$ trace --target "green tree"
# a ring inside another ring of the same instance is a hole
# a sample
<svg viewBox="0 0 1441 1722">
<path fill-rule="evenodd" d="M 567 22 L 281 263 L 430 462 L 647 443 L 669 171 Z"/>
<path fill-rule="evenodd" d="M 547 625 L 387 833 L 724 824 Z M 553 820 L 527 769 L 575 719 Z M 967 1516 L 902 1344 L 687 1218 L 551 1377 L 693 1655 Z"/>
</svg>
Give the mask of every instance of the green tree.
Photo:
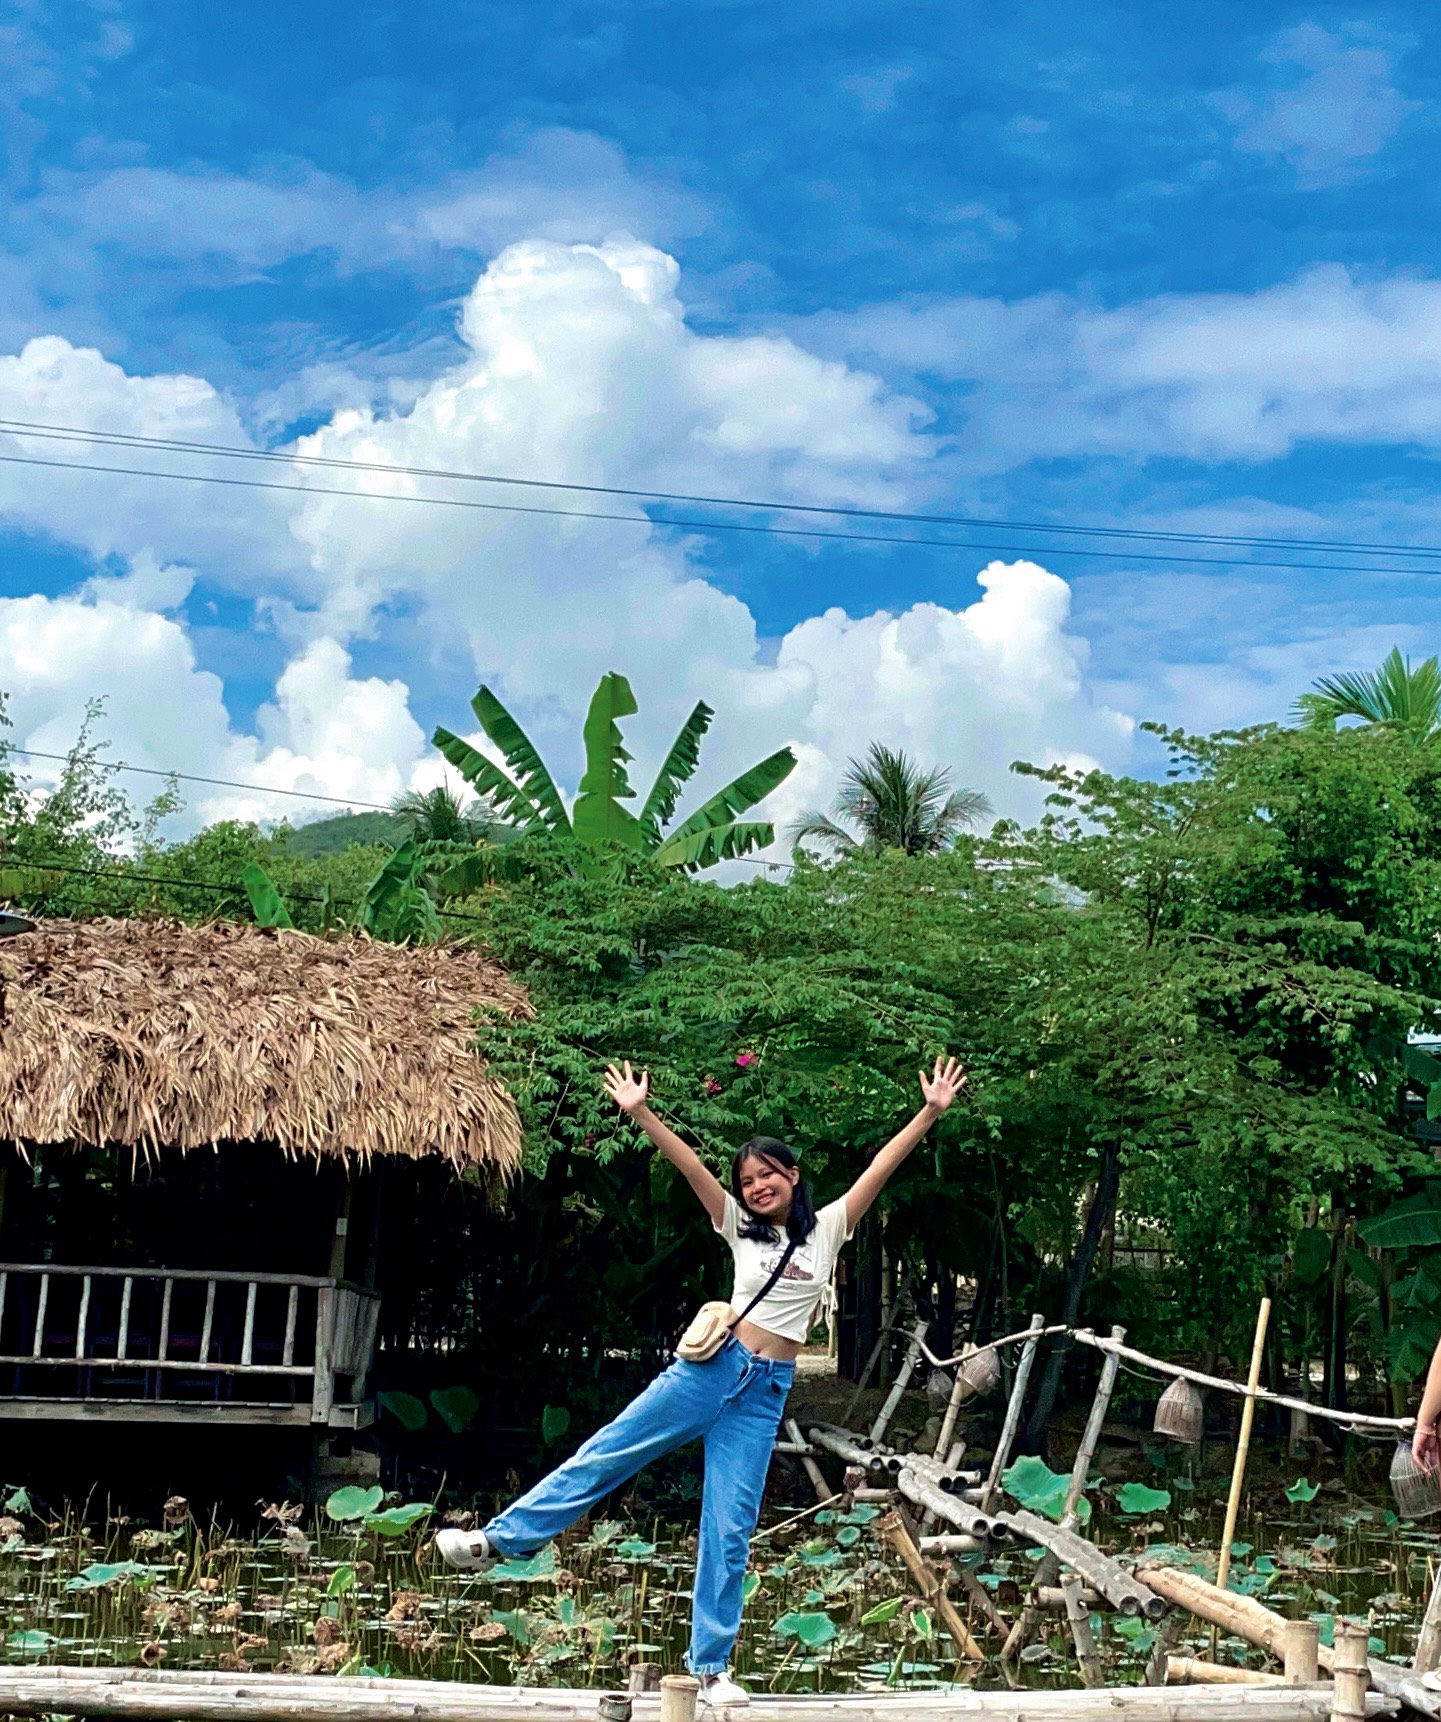
<svg viewBox="0 0 1441 1722">
<path fill-rule="evenodd" d="M 794 770 L 795 758 L 789 747 L 780 749 L 727 784 L 668 832 L 680 795 L 698 766 L 700 744 L 715 715 L 704 702 L 698 703 L 678 733 L 638 814 L 622 805 L 636 796 L 625 769 L 632 757 L 624 747 L 619 723 L 639 710 L 626 677 L 613 672 L 603 676 L 591 702 L 583 729 L 585 765 L 572 815 L 568 813 L 552 775 L 524 731 L 490 689 L 482 685 L 471 703 L 484 732 L 505 760 L 505 771 L 464 739 L 441 727 L 434 732 L 433 742 L 477 792 L 491 800 L 499 820 L 525 834 L 543 834 L 575 844 L 585 865 L 594 866 L 601 851 L 611 847 L 645 856 L 660 866 L 700 870 L 772 843 L 773 825 L 740 817 L 771 793 Z"/>
<path fill-rule="evenodd" d="M 1296 703 L 1296 715 L 1312 727 L 1333 729 L 1341 718 L 1354 718 L 1362 722 L 1395 729 L 1418 741 L 1431 741 L 1441 730 L 1441 662 L 1434 656 L 1413 667 L 1409 658 L 1403 658 L 1398 648 L 1393 648 L 1379 668 L 1372 672 L 1350 672 L 1316 680 L 1313 691 L 1301 696 Z"/>
<path fill-rule="evenodd" d="M 905 753 L 873 742 L 864 759 L 851 759 L 829 816 L 816 810 L 804 813 L 787 833 L 792 844 L 815 840 L 840 853 L 859 849 L 898 849 L 910 855 L 933 854 L 950 846 L 962 832 L 975 826 L 992 812 L 988 799 L 977 790 L 952 790 L 950 768 L 936 767 L 924 770 Z M 858 838 L 840 822 L 848 821 L 861 832 Z"/>
<path fill-rule="evenodd" d="M 496 823 L 494 807 L 486 800 L 461 796 L 444 783 L 427 790 L 408 790 L 397 796 L 390 808 L 410 836 L 418 842 L 473 844 L 488 839 Z"/>
</svg>

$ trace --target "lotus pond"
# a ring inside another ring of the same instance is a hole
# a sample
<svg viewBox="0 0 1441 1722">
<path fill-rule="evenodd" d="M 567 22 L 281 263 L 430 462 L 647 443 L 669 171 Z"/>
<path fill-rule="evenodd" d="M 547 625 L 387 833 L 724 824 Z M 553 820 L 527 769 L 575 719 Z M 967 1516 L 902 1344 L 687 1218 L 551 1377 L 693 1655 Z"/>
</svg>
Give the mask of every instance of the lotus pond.
<svg viewBox="0 0 1441 1722">
<path fill-rule="evenodd" d="M 40 1512 L 23 1487 L 5 1489 L 0 1531 L 6 1661 L 412 1676 L 508 1684 L 616 1686 L 635 1659 L 679 1667 L 686 1639 L 695 1536 L 685 1525 L 637 1516 L 591 1521 L 528 1561 L 510 1561 L 481 1578 L 446 1570 L 428 1547 L 434 1526 L 467 1518 L 357 1488 L 338 1490 L 320 1513 L 283 1503 L 261 1504 L 249 1530 L 198 1522 L 183 1499 L 169 1499 L 151 1523 Z M 876 1503 L 843 1501 L 792 1524 L 783 1508 L 770 1511 L 755 1545 L 736 1669 L 756 1691 L 937 1687 L 960 1679 L 1000 1685 L 996 1635 L 973 1610 L 971 1626 L 993 1657 L 979 1672 L 954 1662 L 950 1641 L 875 1533 Z M 1304 1478 L 1255 1482 L 1243 1539 L 1234 1545 L 1233 1585 L 1286 1613 L 1316 1615 L 1326 1639 L 1338 1612 L 1369 1620 L 1375 1654 L 1408 1656 L 1433 1574 L 1438 1539 L 1426 1528 L 1399 1521 L 1387 1503 Z M 1087 1534 L 1115 1553 L 1149 1548 L 1160 1558 L 1211 1575 L 1225 1479 L 1158 1473 L 1148 1482 L 1095 1482 Z M 1142 1621 L 1107 1615 L 1094 1623 L 1112 1680 L 1139 1680 L 1156 1629 Z M 1014 1544 L 973 1566 L 1001 1612 L 1013 1617 L 1038 1552 Z M 1029 1685 L 1077 1684 L 1064 1622 L 1057 1615 L 1045 1642 L 1029 1646 L 1020 1676 Z M 1040 1461 L 1025 1460 L 1007 1476 L 1015 1496 L 1045 1512 L 1055 1482 Z M 1259 1666 L 1261 1653 L 1223 1639 L 1222 1657 Z M 1210 1648 L 1210 1631 L 1194 1623 L 1174 1649 Z"/>
</svg>

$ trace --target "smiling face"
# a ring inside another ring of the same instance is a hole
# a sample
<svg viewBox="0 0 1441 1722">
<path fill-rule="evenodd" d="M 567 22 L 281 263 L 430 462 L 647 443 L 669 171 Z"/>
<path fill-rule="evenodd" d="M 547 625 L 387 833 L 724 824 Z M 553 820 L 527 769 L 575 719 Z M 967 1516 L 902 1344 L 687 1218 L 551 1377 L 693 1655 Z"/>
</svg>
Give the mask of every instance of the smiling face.
<svg viewBox="0 0 1441 1722">
<path fill-rule="evenodd" d="M 741 1201 L 748 1210 L 760 1218 L 778 1227 L 784 1227 L 790 1213 L 794 1191 L 800 1176 L 799 1168 L 785 1168 L 760 1155 L 747 1155 L 740 1166 L 738 1175 Z"/>
</svg>

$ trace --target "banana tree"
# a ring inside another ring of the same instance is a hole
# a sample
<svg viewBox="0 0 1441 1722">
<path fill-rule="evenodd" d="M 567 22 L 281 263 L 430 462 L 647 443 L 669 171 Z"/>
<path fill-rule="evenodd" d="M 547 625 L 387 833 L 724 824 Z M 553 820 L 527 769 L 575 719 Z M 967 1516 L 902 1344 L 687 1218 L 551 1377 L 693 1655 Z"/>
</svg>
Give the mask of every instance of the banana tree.
<svg viewBox="0 0 1441 1722">
<path fill-rule="evenodd" d="M 432 864 L 426 846 L 411 838 L 394 851 L 368 885 L 350 917 L 340 917 L 327 889 L 320 913 L 323 925 L 345 924 L 383 940 L 400 943 L 434 943 L 440 934 L 439 916 L 426 884 Z M 251 862 L 242 870 L 241 879 L 257 923 L 262 927 L 293 928 L 295 924 L 280 890 L 259 863 Z"/>
<path fill-rule="evenodd" d="M 585 767 L 572 813 L 568 813 L 553 777 L 524 731 L 489 687 L 481 686 L 471 703 L 482 730 L 504 759 L 505 770 L 460 736 L 442 727 L 434 731 L 434 744 L 478 794 L 488 798 L 498 818 L 519 831 L 569 839 L 592 855 L 610 845 L 648 857 L 658 865 L 698 870 L 769 845 L 775 837 L 771 822 L 740 818 L 769 794 L 792 772 L 796 762 L 791 749 L 783 747 L 725 785 L 672 830 L 668 830 L 682 791 L 698 767 L 700 743 L 715 716 L 711 708 L 699 701 L 681 727 L 638 813 L 623 805 L 637 796 L 625 771 L 632 757 L 625 748 L 619 722 L 639 709 L 627 678 L 613 671 L 603 676 L 590 704 L 583 728 Z"/>
</svg>

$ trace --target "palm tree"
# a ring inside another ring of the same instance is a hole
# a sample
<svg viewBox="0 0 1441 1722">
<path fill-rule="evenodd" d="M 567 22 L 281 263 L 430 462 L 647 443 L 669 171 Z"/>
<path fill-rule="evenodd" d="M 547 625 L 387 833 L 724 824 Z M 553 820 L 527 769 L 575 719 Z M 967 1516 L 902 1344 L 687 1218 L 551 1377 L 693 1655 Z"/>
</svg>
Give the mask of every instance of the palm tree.
<svg viewBox="0 0 1441 1722">
<path fill-rule="evenodd" d="M 949 847 L 959 834 L 991 814 L 990 804 L 984 794 L 973 790 L 951 790 L 951 770 L 942 766 L 923 771 L 906 753 L 873 742 L 864 760 L 851 759 L 829 816 L 816 810 L 806 813 L 792 825 L 788 834 L 793 844 L 815 839 L 838 852 L 895 848 L 912 855 L 931 854 Z M 845 819 L 860 830 L 859 838 L 839 822 Z"/>
<path fill-rule="evenodd" d="M 410 790 L 397 796 L 391 804 L 391 811 L 406 827 L 407 834 L 420 842 L 441 842 L 472 845 L 485 839 L 496 820 L 494 805 L 484 798 L 463 798 L 446 785 L 438 785 L 428 791 Z"/>
<path fill-rule="evenodd" d="M 1429 741 L 1441 733 L 1441 664 L 1434 655 L 1413 668 L 1409 658 L 1404 659 L 1395 647 L 1377 670 L 1320 678 L 1313 685 L 1315 691 L 1302 695 L 1295 703 L 1294 714 L 1311 728 L 1333 729 L 1340 718 L 1349 717 L 1407 733 L 1418 741 Z"/>
<path fill-rule="evenodd" d="M 632 757 L 625 749 L 618 722 L 639 710 L 626 677 L 613 672 L 601 677 L 582 728 L 586 764 L 572 812 L 568 813 L 552 776 L 523 730 L 492 691 L 482 685 L 471 704 L 484 732 L 500 752 L 509 771 L 501 769 L 471 744 L 443 727 L 434 731 L 433 742 L 468 783 L 490 802 L 503 828 L 572 839 L 585 851 L 598 852 L 611 844 L 647 856 L 659 865 L 698 870 L 769 845 L 775 837 L 772 824 L 738 817 L 770 794 L 794 770 L 795 756 L 786 746 L 738 776 L 667 833 L 681 793 L 698 766 L 700 743 L 715 713 L 700 701 L 680 729 L 638 814 L 621 805 L 635 796 L 624 769 Z"/>
</svg>

